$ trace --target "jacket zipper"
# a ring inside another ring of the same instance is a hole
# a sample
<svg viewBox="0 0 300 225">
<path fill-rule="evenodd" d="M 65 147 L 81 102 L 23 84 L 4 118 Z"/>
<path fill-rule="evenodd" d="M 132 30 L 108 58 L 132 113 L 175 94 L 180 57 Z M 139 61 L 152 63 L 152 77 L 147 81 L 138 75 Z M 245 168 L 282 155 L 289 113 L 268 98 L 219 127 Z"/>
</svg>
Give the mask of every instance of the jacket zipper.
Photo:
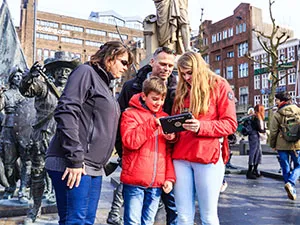
<svg viewBox="0 0 300 225">
<path fill-rule="evenodd" d="M 151 182 L 149 186 L 152 187 L 152 186 L 154 182 L 156 177 L 157 169 L 158 153 L 158 137 L 159 131 L 158 128 L 155 132 L 155 149 L 154 162 L 153 166 L 154 166 L 153 174 Z"/>
</svg>

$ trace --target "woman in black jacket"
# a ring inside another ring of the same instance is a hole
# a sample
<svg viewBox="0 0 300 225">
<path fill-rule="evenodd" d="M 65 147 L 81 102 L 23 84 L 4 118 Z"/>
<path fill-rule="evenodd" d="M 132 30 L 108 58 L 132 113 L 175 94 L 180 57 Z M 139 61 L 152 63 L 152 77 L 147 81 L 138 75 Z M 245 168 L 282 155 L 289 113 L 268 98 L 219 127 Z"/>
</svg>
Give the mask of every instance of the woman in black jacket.
<svg viewBox="0 0 300 225">
<path fill-rule="evenodd" d="M 55 111 L 55 119 L 57 123 L 57 129 L 47 152 L 46 161 L 46 168 L 52 180 L 55 189 L 58 211 L 60 219 L 58 224 L 93 224 L 95 219 L 96 210 L 100 196 L 103 171 L 103 167 L 110 157 L 114 146 L 120 113 L 119 105 L 113 96 L 109 85 L 112 80 L 120 77 L 126 71 L 133 60 L 132 52 L 120 42 L 114 40 L 103 45 L 91 58 L 89 62 L 76 68 L 71 74 Z"/>
</svg>

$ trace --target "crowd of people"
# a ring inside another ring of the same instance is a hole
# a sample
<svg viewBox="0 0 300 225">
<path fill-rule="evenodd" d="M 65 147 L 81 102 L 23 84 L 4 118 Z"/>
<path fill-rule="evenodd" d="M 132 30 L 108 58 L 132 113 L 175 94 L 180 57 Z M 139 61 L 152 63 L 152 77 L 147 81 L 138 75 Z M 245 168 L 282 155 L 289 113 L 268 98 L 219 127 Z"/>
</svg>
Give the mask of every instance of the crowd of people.
<svg viewBox="0 0 300 225">
<path fill-rule="evenodd" d="M 98 204 L 101 194 L 102 178 L 105 174 L 105 167 L 115 148 L 120 158 L 121 174 L 119 187 L 115 191 L 111 209 L 106 223 L 117 225 L 154 224 L 156 214 L 162 201 L 166 211 L 166 225 L 194 225 L 195 203 L 197 199 L 202 224 L 211 225 L 219 225 L 218 204 L 220 192 L 224 179 L 225 165 L 230 157 L 228 136 L 236 132 L 238 124 L 236 116 L 234 94 L 228 82 L 213 72 L 199 53 L 188 51 L 181 55 L 177 61 L 178 78 L 174 74 L 175 52 L 167 47 L 160 47 L 154 52 L 149 64 L 141 68 L 133 79 L 125 82 L 117 99 L 113 95 L 111 83 L 122 76 L 134 61 L 133 55 L 129 48 L 118 41 L 110 41 L 101 46 L 88 62 L 80 65 L 77 59 L 70 58 L 65 52 L 57 52 L 54 59 L 41 65 L 36 62 L 29 71 L 23 73 L 16 67 L 9 76 L 10 88 L 1 94 L 0 107 L 4 109 L 5 114 L 1 137 L 1 150 L 8 184 L 3 195 L 7 199 L 11 198 L 16 188 L 18 169 L 15 165 L 18 157 L 21 157 L 21 185 L 19 191 L 19 201 L 24 204 L 29 197 L 24 190 L 30 186 L 34 203 L 28 215 L 28 219 L 34 222 L 40 213 L 41 202 L 46 188 L 50 194 L 55 195 L 59 218 L 59 224 L 94 224 Z M 286 115 L 300 114 L 299 108 L 291 103 L 291 98 L 287 92 L 275 95 L 278 109 L 269 125 L 270 129 L 269 139 L 271 148 L 278 151 L 287 193 L 290 199 L 296 200 L 295 184 L 300 174 L 299 154 L 300 140 L 292 143 L 283 139 L 281 125 Z M 257 179 L 260 175 L 258 167 L 261 162 L 262 154 L 260 140 L 266 137 L 265 108 L 260 104 L 249 110 L 249 118 L 251 129 L 248 135 L 249 145 L 249 168 L 246 175 L 247 179 Z M 23 104 L 29 105 L 27 101 L 32 103 L 35 113 L 23 113 L 32 125 L 32 130 L 26 132 L 25 140 L 13 129 Z M 183 131 L 167 133 L 163 131 L 160 118 L 191 112 L 192 117 L 175 126 L 182 126 Z M 293 161 L 293 171 L 290 166 L 289 155 Z M 119 212 L 124 205 L 124 216 Z M 10 96 L 16 96 L 13 102 Z"/>
</svg>

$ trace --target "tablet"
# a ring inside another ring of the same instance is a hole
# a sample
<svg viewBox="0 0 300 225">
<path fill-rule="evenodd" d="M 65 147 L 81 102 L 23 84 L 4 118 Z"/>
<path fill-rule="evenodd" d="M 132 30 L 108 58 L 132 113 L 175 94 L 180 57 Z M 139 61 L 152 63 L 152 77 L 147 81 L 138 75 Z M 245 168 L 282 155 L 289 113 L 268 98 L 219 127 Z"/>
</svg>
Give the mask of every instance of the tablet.
<svg viewBox="0 0 300 225">
<path fill-rule="evenodd" d="M 162 118 L 159 119 L 164 133 L 167 134 L 175 132 L 183 131 L 185 130 L 182 126 L 183 122 L 184 124 L 187 119 L 192 119 L 192 114 L 190 113 L 182 113 L 184 114 L 172 115 L 174 116 L 169 116 Z"/>
</svg>

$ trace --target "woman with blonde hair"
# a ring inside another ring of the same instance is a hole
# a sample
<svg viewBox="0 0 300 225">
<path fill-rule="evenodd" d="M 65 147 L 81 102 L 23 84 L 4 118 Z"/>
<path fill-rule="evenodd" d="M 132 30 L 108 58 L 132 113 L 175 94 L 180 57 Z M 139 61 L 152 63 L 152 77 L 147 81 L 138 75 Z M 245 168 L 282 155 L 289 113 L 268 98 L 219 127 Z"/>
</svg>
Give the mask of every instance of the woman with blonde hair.
<svg viewBox="0 0 300 225">
<path fill-rule="evenodd" d="M 211 225 L 218 225 L 219 222 L 217 210 L 219 194 L 224 175 L 225 164 L 228 160 L 229 154 L 227 136 L 235 132 L 237 125 L 234 94 L 227 81 L 210 70 L 208 66 L 199 53 L 187 52 L 178 59 L 178 68 L 179 80 L 176 91 L 173 109 L 174 114 L 189 112 L 193 113 L 193 118 L 186 121 L 182 126 L 187 130 L 178 133 L 172 156 L 176 174 L 176 182 L 174 188 L 176 206 L 178 211 L 178 225 L 194 224 L 195 206 L 195 193 L 197 193 L 198 200 L 202 224 Z"/>
</svg>

